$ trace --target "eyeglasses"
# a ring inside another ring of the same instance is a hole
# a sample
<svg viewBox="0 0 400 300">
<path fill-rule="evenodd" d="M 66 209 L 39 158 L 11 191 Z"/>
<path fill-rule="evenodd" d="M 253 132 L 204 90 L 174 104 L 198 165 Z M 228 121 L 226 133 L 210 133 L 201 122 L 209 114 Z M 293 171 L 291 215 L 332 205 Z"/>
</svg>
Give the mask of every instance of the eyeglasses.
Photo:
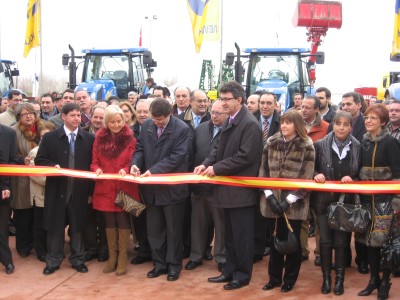
<svg viewBox="0 0 400 300">
<path fill-rule="evenodd" d="M 222 115 L 226 113 L 219 112 L 211 111 L 211 115 L 221 116 Z"/>
<path fill-rule="evenodd" d="M 229 98 L 220 98 L 220 101 L 225 102 L 235 99 L 236 98 L 233 97 Z"/>
<path fill-rule="evenodd" d="M 24 113 L 20 114 L 20 117 L 33 116 L 36 114 L 32 112 L 27 112 L 29 113 Z"/>
</svg>

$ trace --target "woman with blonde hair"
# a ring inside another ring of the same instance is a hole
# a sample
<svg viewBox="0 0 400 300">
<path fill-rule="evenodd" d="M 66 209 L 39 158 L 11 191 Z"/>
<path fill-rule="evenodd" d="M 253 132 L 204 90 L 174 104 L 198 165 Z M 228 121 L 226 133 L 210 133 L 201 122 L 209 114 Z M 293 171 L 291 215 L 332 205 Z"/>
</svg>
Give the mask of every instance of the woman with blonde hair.
<svg viewBox="0 0 400 300">
<path fill-rule="evenodd" d="M 114 202 L 117 195 L 121 191 L 136 199 L 140 200 L 140 198 L 137 184 L 116 180 L 96 180 L 96 183 L 93 198 L 93 208 L 103 212 L 105 217 L 107 241 L 109 250 L 109 259 L 103 270 L 104 273 L 110 273 L 116 270 L 116 275 L 122 275 L 126 273 L 127 269 L 127 251 L 130 234 L 130 218 L 129 214 L 115 205 Z M 131 130 L 124 120 L 124 114 L 120 107 L 116 105 L 110 105 L 105 110 L 105 127 L 100 129 L 97 133 L 93 148 L 93 155 L 91 169 L 98 175 L 105 173 L 117 173 L 123 176 L 129 172 L 130 162 L 136 147 L 136 141 Z"/>
</svg>

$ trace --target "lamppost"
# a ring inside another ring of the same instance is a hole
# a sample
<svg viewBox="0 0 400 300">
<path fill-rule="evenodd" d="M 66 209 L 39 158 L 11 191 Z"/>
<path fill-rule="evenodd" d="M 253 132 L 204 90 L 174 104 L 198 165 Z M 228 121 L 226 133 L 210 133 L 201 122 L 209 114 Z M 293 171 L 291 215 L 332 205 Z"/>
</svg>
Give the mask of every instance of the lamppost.
<svg viewBox="0 0 400 300">
<path fill-rule="evenodd" d="M 150 40 L 149 45 L 150 47 L 149 47 L 151 50 L 151 45 L 152 33 L 152 27 L 151 29 L 152 25 L 151 26 L 152 21 L 158 20 L 157 19 L 157 15 L 153 15 L 152 17 L 146 16 L 145 15 L 145 19 L 149 21 L 150 25 L 149 23 L 149 36 L 150 34 L 149 40 Z"/>
</svg>

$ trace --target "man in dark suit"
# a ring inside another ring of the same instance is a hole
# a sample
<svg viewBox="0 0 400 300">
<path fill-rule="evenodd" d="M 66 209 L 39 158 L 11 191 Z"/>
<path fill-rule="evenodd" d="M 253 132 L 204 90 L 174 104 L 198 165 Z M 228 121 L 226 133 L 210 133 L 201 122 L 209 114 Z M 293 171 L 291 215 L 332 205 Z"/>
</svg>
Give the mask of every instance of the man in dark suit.
<svg viewBox="0 0 400 300">
<path fill-rule="evenodd" d="M 214 223 L 215 225 L 214 256 L 219 268 L 221 272 L 226 262 L 224 235 L 224 224 L 223 209 L 212 206 L 212 197 L 214 185 L 208 184 L 193 184 L 191 187 L 191 202 L 192 206 L 191 217 L 191 246 L 190 259 L 184 268 L 187 270 L 193 270 L 202 264 L 205 248 L 210 245 L 209 237 L 212 236 L 211 243 L 214 236 Z M 223 110 L 221 101 L 218 100 L 213 102 L 211 113 L 211 120 L 200 124 L 195 131 L 195 165 L 201 164 L 210 153 L 213 148 L 218 141 L 221 134 L 221 129 L 227 118 L 227 114 Z"/>
<path fill-rule="evenodd" d="M 71 255 L 69 260 L 73 268 L 82 273 L 88 272 L 85 262 L 85 255 L 83 237 L 87 213 L 87 204 L 91 202 L 94 185 L 90 179 L 80 179 L 62 176 L 47 177 L 45 188 L 44 221 L 44 228 L 47 232 L 47 245 L 46 266 L 42 273 L 48 276 L 58 270 L 64 256 L 65 225 L 69 225 Z M 62 118 L 65 124 L 55 131 L 45 134 L 40 144 L 35 163 L 39 166 L 55 166 L 59 168 L 65 168 L 89 171 L 92 158 L 92 150 L 94 139 L 94 135 L 80 128 L 81 114 L 79 104 L 69 103 L 62 107 Z"/>
<path fill-rule="evenodd" d="M 257 112 L 253 113 L 259 122 L 259 126 L 263 133 L 262 140 L 264 146 L 267 139 L 272 136 L 279 131 L 280 125 L 280 114 L 275 110 L 276 104 L 276 95 L 271 92 L 263 92 L 260 97 L 259 105 L 259 109 Z M 260 209 L 256 209 L 255 228 L 255 242 L 254 255 L 253 262 L 257 262 L 262 260 L 263 256 L 269 255 L 270 238 L 267 232 L 266 225 L 266 219 L 262 215 Z"/>
<path fill-rule="evenodd" d="M 0 124 L 0 139 L 1 141 L 0 145 L 0 149 L 3 155 L 4 160 L 4 164 L 18 164 L 19 162 L 17 155 L 16 131 L 7 126 Z M 7 238 L 7 244 L 8 242 L 9 227 L 10 215 L 10 198 L 0 200 L 0 230 L 4 231 L 4 233 Z"/>
<path fill-rule="evenodd" d="M 262 148 L 262 133 L 255 117 L 243 105 L 244 89 L 239 83 L 232 81 L 220 86 L 220 97 L 224 111 L 229 116 L 222 129 L 221 136 L 219 142 L 201 165 L 195 168 L 194 173 L 212 177 L 216 175 L 227 176 L 258 176 L 259 167 L 261 162 Z M 226 265 L 220 276 L 209 278 L 208 281 L 216 283 L 225 282 L 224 289 L 229 290 L 237 289 L 249 284 L 251 278 L 253 266 L 255 209 L 259 196 L 258 191 L 252 188 L 218 185 L 214 189 L 213 205 L 224 209 L 225 227 Z"/>
<path fill-rule="evenodd" d="M 4 264 L 5 268 L 6 274 L 11 274 L 14 270 L 14 266 L 13 264 L 11 251 L 9 246 L 7 232 L 0 227 L 0 262 Z M 0 176 L 0 202 L 2 202 L 10 197 L 10 180 L 8 176 Z M 1 148 L 0 149 L 0 165 L 4 164 L 5 160 Z"/>
<path fill-rule="evenodd" d="M 144 200 L 147 205 L 147 224 L 148 238 L 152 252 L 154 268 L 146 274 L 148 278 L 154 278 L 168 272 L 167 281 L 174 281 L 178 279 L 182 268 L 183 242 L 183 224 L 185 208 L 185 200 L 188 196 L 188 184 L 178 185 L 143 185 L 141 189 Z M 131 163 L 131 174 L 145 177 L 153 174 L 174 173 L 182 173 L 187 172 L 188 164 L 187 155 L 189 147 L 189 127 L 182 121 L 171 115 L 172 107 L 166 99 L 158 98 L 153 101 L 150 107 L 151 119 L 145 121 L 142 126 L 135 153 Z"/>
</svg>

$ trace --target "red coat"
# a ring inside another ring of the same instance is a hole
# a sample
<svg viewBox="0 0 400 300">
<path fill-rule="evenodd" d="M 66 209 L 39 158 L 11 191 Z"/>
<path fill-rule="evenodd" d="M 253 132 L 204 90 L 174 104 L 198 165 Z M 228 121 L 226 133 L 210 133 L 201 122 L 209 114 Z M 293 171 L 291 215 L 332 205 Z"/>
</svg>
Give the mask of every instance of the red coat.
<svg viewBox="0 0 400 300">
<path fill-rule="evenodd" d="M 117 173 L 123 168 L 129 175 L 130 162 L 136 147 L 136 141 L 131 130 L 128 126 L 124 126 L 118 134 L 113 136 L 109 130 L 104 127 L 97 132 L 93 147 L 93 154 L 91 167 L 91 171 L 95 172 L 98 168 L 102 169 L 103 173 Z M 136 199 L 140 199 L 139 190 L 137 184 L 116 180 L 96 180 L 96 183 L 93 198 L 93 208 L 101 211 L 114 212 L 123 211 L 113 203 L 119 191 L 122 190 Z"/>
</svg>

